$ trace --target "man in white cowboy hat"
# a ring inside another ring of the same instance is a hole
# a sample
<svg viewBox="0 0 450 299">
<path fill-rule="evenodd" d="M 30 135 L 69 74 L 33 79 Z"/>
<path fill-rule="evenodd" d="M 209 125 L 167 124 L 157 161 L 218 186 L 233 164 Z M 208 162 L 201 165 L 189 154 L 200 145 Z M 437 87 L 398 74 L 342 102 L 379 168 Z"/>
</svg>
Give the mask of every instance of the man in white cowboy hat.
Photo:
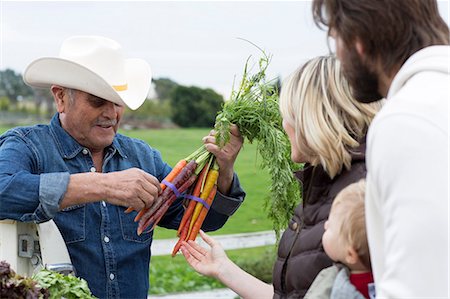
<svg viewBox="0 0 450 299">
<path fill-rule="evenodd" d="M 152 233 L 136 234 L 135 212 L 123 213 L 127 206 L 137 210 L 150 206 L 160 191 L 159 183 L 172 168 L 163 161 L 159 152 L 143 142 L 116 133 L 125 105 L 135 110 L 144 102 L 150 86 L 151 74 L 149 65 L 141 59 L 126 59 L 119 44 L 111 39 L 97 36 L 76 36 L 65 40 L 61 48 L 59 57 L 42 58 L 30 63 L 24 74 L 24 81 L 30 86 L 50 88 L 56 104 L 57 112 L 49 125 L 15 128 L 0 136 L 0 219 L 14 219 L 20 221 L 42 222 L 53 219 L 61 232 L 78 275 L 86 279 L 93 294 L 101 298 L 146 298 L 149 286 L 148 276 L 151 251 Z M 216 155 L 220 171 L 216 198 L 203 228 L 209 230 L 219 229 L 241 204 L 245 195 L 233 170 L 233 165 L 243 141 L 237 128 L 232 127 L 232 140 L 221 150 L 216 146 L 212 135 L 203 138 L 207 149 Z M 183 209 L 180 198 L 168 211 L 160 223 L 164 227 L 176 229 L 182 217 Z"/>
</svg>

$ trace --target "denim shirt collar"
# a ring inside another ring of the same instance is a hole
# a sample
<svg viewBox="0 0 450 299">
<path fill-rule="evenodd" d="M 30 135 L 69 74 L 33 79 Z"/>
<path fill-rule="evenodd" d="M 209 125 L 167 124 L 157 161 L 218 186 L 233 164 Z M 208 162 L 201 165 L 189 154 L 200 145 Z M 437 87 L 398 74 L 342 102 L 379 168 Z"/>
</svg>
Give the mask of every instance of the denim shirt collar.
<svg viewBox="0 0 450 299">
<path fill-rule="evenodd" d="M 52 134 L 58 149 L 62 157 L 66 159 L 72 159 L 77 155 L 85 148 L 81 145 L 66 131 L 62 127 L 59 118 L 59 113 L 56 113 L 52 118 L 50 124 L 50 130 Z M 116 136 L 113 140 L 112 144 L 105 149 L 106 151 L 110 151 L 113 156 L 117 151 L 123 158 L 127 158 Z"/>
</svg>

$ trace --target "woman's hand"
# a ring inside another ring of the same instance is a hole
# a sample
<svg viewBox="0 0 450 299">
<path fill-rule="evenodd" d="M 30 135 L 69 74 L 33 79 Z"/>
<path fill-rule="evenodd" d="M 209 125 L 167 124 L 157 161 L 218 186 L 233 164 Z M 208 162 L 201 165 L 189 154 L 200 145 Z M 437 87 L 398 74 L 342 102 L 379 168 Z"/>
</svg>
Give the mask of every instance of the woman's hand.
<svg viewBox="0 0 450 299">
<path fill-rule="evenodd" d="M 219 243 L 212 238 L 207 235 L 200 229 L 200 234 L 202 238 L 211 248 L 210 250 L 205 249 L 193 241 L 183 242 L 183 245 L 181 247 L 181 251 L 189 265 L 196 271 L 200 274 L 216 278 L 220 277 L 219 276 L 219 271 L 225 266 L 223 265 L 230 262 L 230 261 L 225 252 Z"/>
</svg>

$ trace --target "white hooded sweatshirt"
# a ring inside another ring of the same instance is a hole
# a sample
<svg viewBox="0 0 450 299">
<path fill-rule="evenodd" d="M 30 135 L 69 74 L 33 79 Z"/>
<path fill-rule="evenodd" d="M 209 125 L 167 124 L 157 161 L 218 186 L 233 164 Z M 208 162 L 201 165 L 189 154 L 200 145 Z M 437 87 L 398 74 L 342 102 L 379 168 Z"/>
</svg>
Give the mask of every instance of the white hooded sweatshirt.
<svg viewBox="0 0 450 299">
<path fill-rule="evenodd" d="M 450 63 L 450 46 L 431 46 L 417 52 L 408 59 L 396 75 L 390 87 L 385 105 L 375 118 L 368 131 L 368 144 L 366 157 L 368 173 L 367 178 L 366 213 L 367 230 L 376 289 L 377 298 L 449 298 L 449 139 Z"/>
</svg>

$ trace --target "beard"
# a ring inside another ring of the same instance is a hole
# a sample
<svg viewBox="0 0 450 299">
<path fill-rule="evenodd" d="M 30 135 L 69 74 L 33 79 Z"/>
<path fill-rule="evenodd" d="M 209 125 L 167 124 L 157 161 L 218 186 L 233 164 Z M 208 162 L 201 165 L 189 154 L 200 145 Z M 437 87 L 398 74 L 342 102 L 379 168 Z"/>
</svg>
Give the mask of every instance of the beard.
<svg viewBox="0 0 450 299">
<path fill-rule="evenodd" d="M 342 62 L 343 73 L 352 88 L 353 95 L 356 100 L 363 103 L 369 103 L 377 101 L 383 98 L 379 91 L 379 82 L 377 74 L 368 67 L 362 60 L 355 49 L 351 47 L 342 58 L 341 62 Z"/>
</svg>

